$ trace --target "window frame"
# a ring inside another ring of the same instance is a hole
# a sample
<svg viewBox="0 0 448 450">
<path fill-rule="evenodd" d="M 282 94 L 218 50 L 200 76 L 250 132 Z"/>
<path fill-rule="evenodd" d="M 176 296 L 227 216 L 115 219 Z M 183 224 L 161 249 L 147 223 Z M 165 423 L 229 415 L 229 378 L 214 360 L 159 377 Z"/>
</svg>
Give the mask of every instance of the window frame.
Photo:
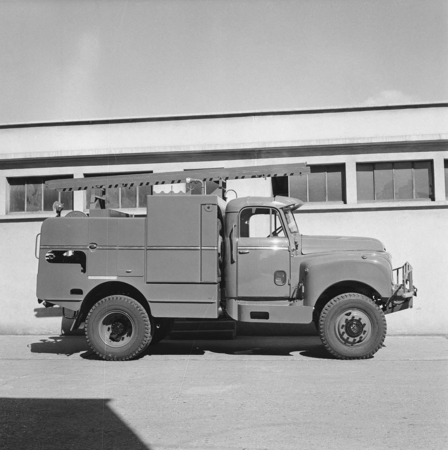
<svg viewBox="0 0 448 450">
<path fill-rule="evenodd" d="M 45 183 L 48 181 L 58 179 L 74 179 L 73 174 L 65 174 L 60 175 L 42 175 L 20 176 L 16 176 L 6 177 L 7 187 L 6 215 L 12 215 L 17 214 L 21 215 L 26 214 L 36 214 L 49 213 L 53 212 L 53 209 L 45 209 Z M 12 193 L 11 186 L 12 188 L 11 180 L 24 180 L 23 184 L 19 184 L 24 186 L 24 209 L 20 211 L 12 211 L 11 208 L 12 201 L 11 197 Z M 39 185 L 40 197 L 40 207 L 36 210 L 31 210 L 27 209 L 27 200 L 28 186 L 31 185 Z M 74 206 L 74 197 L 73 192 L 65 192 L 57 191 L 57 202 L 64 203 L 60 197 L 64 194 L 71 194 L 71 208 L 63 208 L 68 211 L 72 211 Z"/>
<path fill-rule="evenodd" d="M 209 195 L 219 189 L 226 190 L 226 180 L 221 180 L 217 181 L 211 180 L 212 181 L 207 180 L 200 183 L 195 182 L 185 183 L 185 193 L 189 195 Z M 184 172 L 201 171 L 205 173 L 209 170 L 224 169 L 224 167 L 211 167 L 209 168 L 194 168 L 184 169 Z M 204 192 L 201 191 L 204 190 Z"/>
<path fill-rule="evenodd" d="M 245 207 L 239 212 L 238 227 L 238 234 L 239 238 L 248 239 L 264 239 L 269 238 L 269 239 L 278 237 L 281 238 L 288 238 L 288 234 L 289 228 L 285 226 L 283 218 L 281 213 L 279 209 L 269 206 L 263 206 L 249 206 Z M 242 221 L 244 212 L 255 209 L 255 212 L 250 216 L 247 227 L 248 234 L 250 234 L 250 226 L 249 222 L 251 218 L 257 215 L 264 215 L 269 216 L 269 236 L 242 236 Z M 272 232 L 280 226 L 281 224 L 283 235 L 271 236 Z M 263 210 L 267 210 L 270 212 L 267 214 L 257 214 L 256 211 L 259 209 Z M 278 220 L 279 224 L 276 228 L 277 221 Z M 274 225 L 274 228 L 271 227 Z"/>
<path fill-rule="evenodd" d="M 118 189 L 118 201 L 119 205 L 111 207 L 107 206 L 107 199 L 106 200 L 106 208 L 117 209 L 129 209 L 146 208 L 146 205 L 140 206 L 139 203 L 139 189 L 142 187 L 148 187 L 148 185 L 142 186 L 134 185 L 130 188 L 121 186 L 117 188 L 111 188 L 114 189 Z M 152 171 L 144 171 L 142 172 L 123 172 L 93 173 L 84 173 L 84 178 L 103 177 L 109 177 L 124 175 L 142 175 L 155 173 Z M 136 190 L 136 206 L 126 207 L 128 206 L 122 206 L 122 189 L 133 189 L 134 187 Z M 85 190 L 85 206 L 86 210 L 89 210 L 91 205 L 92 205 L 91 200 L 92 191 L 100 191 L 101 189 L 89 188 Z M 153 195 L 153 185 L 149 185 L 151 193 L 148 195 Z M 106 199 L 107 197 L 107 192 L 109 188 L 105 188 L 106 194 Z M 90 193 L 90 198 L 89 195 L 89 191 Z"/>
<path fill-rule="evenodd" d="M 431 159 L 423 159 L 421 160 L 404 160 L 357 162 L 356 165 L 356 174 L 357 188 L 356 192 L 357 198 L 357 203 L 385 203 L 429 201 L 435 201 L 434 176 L 434 161 Z M 378 199 L 375 187 L 375 166 L 382 164 L 391 164 L 392 166 L 391 172 L 392 176 L 392 192 L 393 198 L 383 199 Z M 410 163 L 411 165 L 412 198 L 396 198 L 396 186 L 397 172 L 396 164 L 402 164 L 405 163 Z M 415 170 L 414 163 L 429 163 L 429 177 L 428 181 L 429 197 L 416 197 L 416 187 Z M 372 186 L 374 199 L 360 199 L 359 183 L 358 174 L 361 171 L 357 170 L 361 167 L 372 166 L 373 170 L 371 172 L 373 181 Z"/>
<path fill-rule="evenodd" d="M 327 204 L 340 205 L 347 203 L 346 164 L 345 162 L 339 163 L 317 164 L 309 164 L 310 169 L 310 173 L 305 173 L 301 175 L 296 175 L 284 177 L 275 177 L 278 178 L 287 178 L 287 189 L 286 196 L 297 198 L 299 198 L 291 193 L 291 178 L 301 176 L 306 178 L 306 198 L 301 200 L 311 205 L 323 205 Z M 342 169 L 337 173 L 341 173 L 341 200 L 329 200 L 329 194 L 328 173 L 332 173 L 328 170 L 321 172 L 325 174 L 325 201 L 310 201 L 310 184 L 309 175 L 312 175 L 311 168 L 338 168 Z M 275 178 L 272 178 L 273 192 L 274 190 L 274 183 L 276 182 Z M 283 191 L 282 193 L 277 195 L 284 195 Z M 276 195 L 274 191 L 274 196 Z"/>
</svg>

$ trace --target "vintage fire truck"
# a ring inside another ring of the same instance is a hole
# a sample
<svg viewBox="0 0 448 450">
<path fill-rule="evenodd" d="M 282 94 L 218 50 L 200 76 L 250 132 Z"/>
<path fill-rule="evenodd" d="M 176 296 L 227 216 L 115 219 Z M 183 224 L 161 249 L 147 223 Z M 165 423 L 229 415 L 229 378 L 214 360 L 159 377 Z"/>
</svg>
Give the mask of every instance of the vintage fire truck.
<svg viewBox="0 0 448 450">
<path fill-rule="evenodd" d="M 300 233 L 295 213 L 303 204 L 300 200 L 287 197 L 255 197 L 235 198 L 227 202 L 219 195 L 148 195 L 146 215 L 140 216 L 113 209 L 90 209 L 89 214 L 73 211 L 64 216 L 53 217 L 44 221 L 37 246 L 39 261 L 37 281 L 37 299 L 46 306 L 60 305 L 74 319 L 72 329 L 84 328 L 89 347 L 105 360 L 128 360 L 136 357 L 167 334 L 175 318 L 218 319 L 223 316 L 242 322 L 285 324 L 315 324 L 324 346 L 335 357 L 343 359 L 362 359 L 371 357 L 382 347 L 386 334 L 386 314 L 411 308 L 416 291 L 412 279 L 412 268 L 408 262 L 397 269 L 392 268 L 391 257 L 380 241 L 370 238 L 351 237 L 307 236 Z M 304 164 L 281 166 L 266 166 L 203 171 L 50 181 L 48 187 L 65 191 L 84 190 L 88 188 L 128 187 L 136 185 L 235 179 L 299 174 L 308 170 Z M 105 203 L 100 195 L 96 202 Z"/>
</svg>

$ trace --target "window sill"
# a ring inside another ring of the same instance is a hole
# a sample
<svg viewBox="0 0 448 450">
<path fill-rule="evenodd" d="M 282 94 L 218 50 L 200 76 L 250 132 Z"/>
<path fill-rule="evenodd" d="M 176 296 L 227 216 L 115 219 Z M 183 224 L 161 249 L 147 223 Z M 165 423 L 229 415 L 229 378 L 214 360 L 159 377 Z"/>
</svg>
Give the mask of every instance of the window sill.
<svg viewBox="0 0 448 450">
<path fill-rule="evenodd" d="M 0 222 L 4 222 L 13 221 L 15 222 L 20 221 L 42 221 L 46 219 L 51 217 L 55 217 L 57 215 L 52 211 L 47 211 L 43 212 L 37 212 L 9 213 L 3 216 L 0 216 Z M 61 215 L 63 218 L 67 213 L 72 212 L 69 210 L 67 211 L 63 211 Z"/>
<path fill-rule="evenodd" d="M 327 203 L 306 203 L 295 213 L 334 212 L 390 210 L 409 209 L 429 209 L 448 208 L 448 199 L 444 201 L 418 201 L 414 200 L 410 201 L 388 202 L 369 202 L 353 204 L 344 204 L 339 202 Z M 22 213 L 11 213 L 0 217 L 0 222 L 41 221 L 51 217 L 55 217 L 55 212 L 48 212 Z M 116 209 L 132 216 L 146 216 L 146 208 L 133 208 L 131 209 Z M 61 215 L 63 217 L 71 211 L 63 211 Z"/>
<path fill-rule="evenodd" d="M 409 201 L 379 202 L 362 202 L 354 204 L 328 203 L 305 203 L 298 211 L 298 213 L 314 212 L 351 211 L 369 211 L 381 210 L 424 209 L 448 208 L 448 200 L 442 201 L 434 201 L 426 200 L 422 201 L 414 200 Z"/>
</svg>

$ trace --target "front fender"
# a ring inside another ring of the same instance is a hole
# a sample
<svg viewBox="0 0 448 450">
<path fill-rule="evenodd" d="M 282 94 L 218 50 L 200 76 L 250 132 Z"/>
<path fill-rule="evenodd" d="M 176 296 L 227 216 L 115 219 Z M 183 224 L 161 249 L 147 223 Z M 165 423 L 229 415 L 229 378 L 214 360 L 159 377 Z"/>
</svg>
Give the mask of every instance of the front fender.
<svg viewBox="0 0 448 450">
<path fill-rule="evenodd" d="M 307 259 L 301 264 L 300 275 L 304 288 L 304 305 L 313 306 L 325 290 L 334 285 L 343 282 L 349 282 L 360 283 L 370 287 L 377 292 L 382 297 L 390 297 L 392 289 L 392 273 L 390 264 L 386 259 L 376 255 L 371 256 L 361 255 L 342 255 L 322 255 Z"/>
</svg>

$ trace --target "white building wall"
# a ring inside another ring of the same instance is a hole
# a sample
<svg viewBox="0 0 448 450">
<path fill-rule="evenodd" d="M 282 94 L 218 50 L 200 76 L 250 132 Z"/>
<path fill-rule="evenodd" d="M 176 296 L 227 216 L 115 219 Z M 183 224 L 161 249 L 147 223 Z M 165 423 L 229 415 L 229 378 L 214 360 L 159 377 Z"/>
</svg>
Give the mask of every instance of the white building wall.
<svg viewBox="0 0 448 450">
<path fill-rule="evenodd" d="M 392 255 L 395 268 L 408 261 L 414 266 L 414 281 L 419 290 L 413 309 L 393 314 L 387 316 L 389 334 L 447 334 L 448 301 L 444 289 L 448 264 L 446 225 L 448 217 L 446 210 L 434 209 L 423 212 L 419 210 L 323 212 L 308 212 L 304 209 L 295 216 L 301 232 L 307 234 L 370 236 L 380 239 Z M 36 302 L 35 287 L 37 268 L 37 260 L 34 255 L 35 239 L 40 230 L 41 222 L 28 222 L 0 223 L 0 245 L 2 249 L 2 274 L 0 284 L 2 295 L 2 313 L 0 317 L 0 334 L 59 334 L 63 327 L 61 310 L 55 308 L 46 310 Z"/>
<path fill-rule="evenodd" d="M 413 265 L 419 294 L 414 303 L 414 309 L 388 316 L 389 334 L 447 334 L 448 305 L 443 289 L 448 271 L 448 239 L 446 235 L 448 208 L 444 163 L 448 158 L 448 145 L 426 146 L 428 142 L 446 142 L 448 134 L 448 106 L 420 109 L 356 111 L 312 114 L 211 118 L 189 120 L 98 125 L 79 125 L 48 127 L 0 128 L 0 280 L 1 296 L 0 334 L 59 334 L 69 326 L 69 321 L 62 319 L 60 309 L 45 310 L 36 302 L 35 289 L 37 262 L 34 255 L 35 237 L 48 213 L 8 214 L 8 177 L 18 177 L 71 174 L 78 179 L 89 173 L 147 171 L 162 172 L 196 168 L 245 166 L 303 162 L 310 164 L 346 164 L 346 204 L 307 204 L 299 211 L 297 218 L 302 234 L 319 234 L 371 236 L 382 240 L 392 256 L 396 267 L 408 261 Z M 362 162 L 429 160 L 433 161 L 435 201 L 358 203 L 355 165 Z M 50 157 L 71 157 L 76 155 L 105 155 L 104 164 L 75 166 L 39 167 L 31 162 Z M 272 194 L 270 179 L 228 181 L 227 188 L 236 190 L 239 196 Z M 253 159 L 241 158 L 240 152 L 247 149 L 286 148 L 301 148 L 314 145 L 305 156 L 266 158 L 255 152 Z M 176 152 L 176 158 L 157 163 L 132 164 L 132 154 L 153 154 L 155 151 L 167 155 Z M 189 151 L 216 151 L 214 160 L 192 161 L 186 158 L 180 162 L 178 154 Z M 77 192 L 74 199 L 75 209 L 85 209 L 85 193 Z M 348 152 L 350 145 L 369 144 L 370 152 Z M 384 143 L 413 144 L 412 148 L 384 149 Z M 18 159 L 32 161 L 24 167 L 1 165 Z M 114 155 L 129 155 L 129 162 L 114 164 Z M 224 150 L 235 152 L 232 159 L 219 159 Z M 180 185 L 154 189 L 160 191 L 186 189 Z M 318 150 L 323 145 L 330 145 L 332 150 L 323 156 Z M 377 146 L 382 148 L 376 154 L 370 150 Z"/>
<path fill-rule="evenodd" d="M 2 129 L 0 135 L 0 152 L 7 158 L 21 157 L 114 154 L 163 151 L 168 153 L 176 151 L 237 149 L 283 146 L 389 142 L 393 142 L 446 139 L 448 135 L 448 108 L 427 108 L 423 109 L 385 110 L 362 111 L 342 113 L 338 112 L 318 114 L 278 115 L 163 121 L 47 127 L 13 128 Z"/>
</svg>

